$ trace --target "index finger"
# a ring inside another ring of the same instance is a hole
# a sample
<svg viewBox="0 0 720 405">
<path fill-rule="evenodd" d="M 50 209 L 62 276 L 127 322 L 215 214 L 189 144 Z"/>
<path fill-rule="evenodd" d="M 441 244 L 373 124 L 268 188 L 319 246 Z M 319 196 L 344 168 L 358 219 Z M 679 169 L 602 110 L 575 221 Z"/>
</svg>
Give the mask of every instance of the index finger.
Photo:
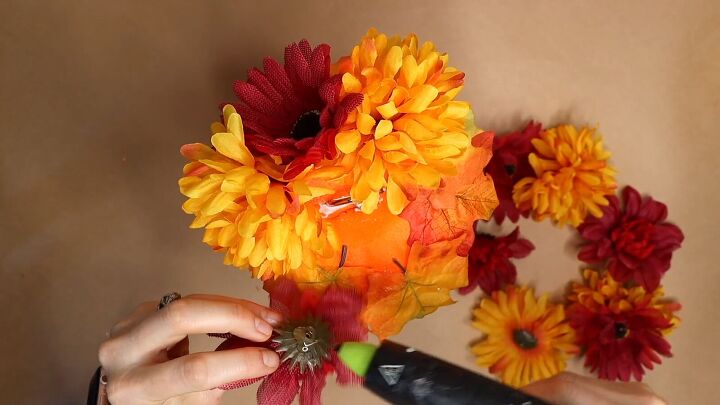
<svg viewBox="0 0 720 405">
<path fill-rule="evenodd" d="M 172 302 L 161 310 L 154 313 L 125 333 L 106 342 L 103 350 L 106 358 L 112 358 L 106 362 L 113 364 L 114 368 L 124 368 L 135 365 L 150 364 L 160 351 L 172 346 L 191 334 L 203 334 L 219 332 L 228 332 L 236 336 L 259 342 L 265 341 L 271 336 L 276 319 L 273 312 L 258 311 L 257 304 L 250 305 L 246 302 L 238 302 L 206 299 L 191 296 Z M 264 314 L 269 319 L 264 319 Z"/>
</svg>

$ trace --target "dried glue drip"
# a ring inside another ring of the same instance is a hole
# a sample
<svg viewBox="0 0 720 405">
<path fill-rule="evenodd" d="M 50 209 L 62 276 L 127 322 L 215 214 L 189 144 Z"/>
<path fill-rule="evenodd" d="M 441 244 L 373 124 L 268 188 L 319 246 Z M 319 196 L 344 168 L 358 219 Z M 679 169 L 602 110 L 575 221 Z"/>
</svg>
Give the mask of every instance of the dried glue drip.
<svg viewBox="0 0 720 405">
<path fill-rule="evenodd" d="M 343 211 L 352 207 L 358 210 L 359 206 L 353 202 L 349 196 L 334 199 L 324 203 L 320 204 L 319 211 L 324 218 L 327 218 L 338 212 Z"/>
<path fill-rule="evenodd" d="M 281 356 L 281 362 L 289 361 L 291 368 L 299 367 L 301 373 L 305 373 L 306 370 L 313 371 L 322 364 L 323 360 L 329 357 L 330 337 L 330 332 L 327 325 L 319 319 L 312 317 L 299 321 L 292 321 L 276 330 L 277 336 L 272 340 L 279 345 L 275 349 Z"/>
</svg>

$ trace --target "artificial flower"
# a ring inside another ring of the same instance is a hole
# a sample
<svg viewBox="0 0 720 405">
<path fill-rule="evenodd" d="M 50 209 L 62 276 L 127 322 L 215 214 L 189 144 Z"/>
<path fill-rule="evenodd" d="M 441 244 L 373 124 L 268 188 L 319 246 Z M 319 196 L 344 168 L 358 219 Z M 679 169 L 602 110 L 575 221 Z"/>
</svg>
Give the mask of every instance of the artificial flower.
<svg viewBox="0 0 720 405">
<path fill-rule="evenodd" d="M 281 357 L 281 364 L 275 372 L 267 376 L 238 381 L 219 387 L 227 390 L 246 386 L 262 380 L 257 393 L 257 401 L 259 405 L 290 405 L 298 395 L 300 405 L 320 405 L 322 392 L 328 375 L 334 372 L 338 383 L 343 385 L 350 384 L 358 385 L 362 383 L 362 378 L 358 376 L 340 361 L 336 349 L 340 344 L 350 341 L 364 341 L 367 337 L 367 330 L 359 320 L 363 305 L 361 297 L 353 291 L 332 287 L 321 294 L 312 289 L 302 290 L 293 282 L 287 279 L 282 278 L 265 284 L 270 296 L 270 307 L 283 315 L 284 320 L 270 341 L 262 343 L 252 342 L 232 335 L 219 346 L 217 350 L 226 350 L 241 347 L 260 346 L 276 350 Z"/>
<path fill-rule="evenodd" d="M 242 103 L 234 104 L 244 120 L 247 145 L 255 155 L 264 154 L 278 157 L 284 166 L 284 179 L 292 179 L 305 170 L 308 166 L 336 157 L 335 137 L 339 128 L 346 120 L 349 112 L 355 109 L 362 100 L 362 94 L 349 95 L 340 100 L 342 85 L 340 77 L 330 77 L 330 45 L 322 44 L 313 49 L 306 40 L 286 46 L 284 65 L 269 57 L 263 59 L 264 71 L 254 68 L 249 70 L 247 81 L 236 81 L 234 91 Z"/>
<path fill-rule="evenodd" d="M 616 196 L 609 197 L 610 204 L 603 208 L 603 215 L 599 218 L 589 218 L 577 229 L 586 242 L 577 258 L 588 263 L 607 263 L 607 268 L 614 279 L 622 283 L 633 280 L 648 291 L 654 291 L 660 284 L 661 277 L 669 269 L 673 252 L 679 248 L 684 238 L 683 234 L 677 226 L 666 222 L 668 207 L 650 197 L 644 198 L 632 187 L 628 186 L 623 189 L 624 207 Z"/>
<path fill-rule="evenodd" d="M 340 246 L 331 227 L 324 222 L 316 204 L 303 204 L 304 199 L 313 198 L 313 190 L 305 184 L 309 180 L 288 183 L 277 181 L 262 170 L 267 167 L 254 157 L 246 145 L 241 117 L 232 106 L 226 105 L 223 110 L 224 122 L 212 125 L 214 133 L 211 139 L 214 148 L 199 143 L 184 145 L 181 149 L 181 154 L 191 161 L 183 169 L 184 176 L 179 180 L 180 192 L 189 198 L 183 205 L 183 211 L 196 216 L 190 227 L 206 229 L 203 241 L 217 251 L 225 252 L 225 263 L 240 267 L 250 267 L 256 277 L 265 278 L 284 274 L 302 267 L 313 271 L 318 257 L 332 257 Z"/>
<path fill-rule="evenodd" d="M 352 174 L 350 197 L 366 213 L 372 213 L 381 202 L 381 192 L 391 212 L 397 216 L 414 197 L 418 187 L 436 189 L 440 184 L 441 176 L 456 174 L 456 161 L 470 144 L 470 135 L 466 130 L 466 119 L 470 114 L 469 103 L 454 100 L 463 85 L 464 73 L 448 65 L 448 55 L 436 50 L 432 42 L 419 43 L 417 37 L 411 34 L 404 38 L 387 36 L 371 29 L 349 55 L 340 59 L 335 68 L 342 77 L 344 98 L 358 93 L 364 96 L 361 105 L 352 112 L 336 137 L 336 146 L 346 155 L 342 163 Z"/>
<path fill-rule="evenodd" d="M 584 348 L 586 356 L 585 365 L 604 379 L 628 381 L 632 378 L 641 381 L 646 369 L 653 369 L 654 363 L 661 364 L 661 356 L 671 357 L 671 346 L 664 336 L 680 322 L 674 313 L 681 308 L 677 303 L 665 300 L 661 287 L 650 293 L 640 286 L 627 288 L 613 279 L 610 273 L 606 272 L 601 275 L 596 271 L 584 270 L 584 283 L 574 283 L 568 299 L 570 304 L 567 311 L 570 324 L 576 331 L 578 344 Z"/>
<path fill-rule="evenodd" d="M 517 388 L 541 379 L 548 378 L 563 371 L 566 366 L 566 359 L 578 352 L 578 348 L 574 343 L 574 333 L 566 321 L 563 306 L 550 303 L 547 293 L 537 300 L 532 289 L 527 287 L 508 286 L 507 291 L 494 291 L 491 297 L 484 298 L 474 312 L 473 325 L 486 334 L 485 338 L 472 346 L 472 351 L 477 357 L 476 364 L 489 367 L 490 372 L 499 376 L 504 383 Z"/>
<path fill-rule="evenodd" d="M 530 241 L 519 236 L 519 227 L 516 227 L 510 234 L 498 237 L 485 233 L 478 233 L 475 237 L 473 244 L 469 251 L 468 260 L 468 286 L 460 289 L 460 294 L 468 294 L 478 286 L 487 294 L 499 290 L 506 284 L 515 284 L 517 275 L 515 264 L 509 259 L 516 258 L 525 258 L 535 247 Z"/>
<path fill-rule="evenodd" d="M 513 188 L 513 198 L 520 211 L 531 210 L 534 218 L 539 221 L 549 216 L 559 227 L 569 223 L 574 227 L 579 226 L 589 213 L 598 218 L 602 215 L 601 207 L 609 204 L 607 196 L 613 194 L 616 187 L 615 170 L 607 164 L 611 154 L 604 149 L 601 138 L 595 134 L 595 129 L 584 127 L 578 131 L 573 125 L 562 125 L 555 128 L 544 130 L 539 137 L 531 141 L 535 151 L 528 156 L 529 162 L 535 172 L 535 176 L 522 179 Z"/>
<path fill-rule="evenodd" d="M 534 175 L 533 170 L 528 160 L 528 156 L 533 151 L 531 140 L 537 138 L 542 129 L 542 124 L 530 121 L 522 131 L 516 131 L 502 136 L 496 137 L 493 143 L 493 152 L 492 157 L 486 168 L 486 172 L 492 177 L 499 201 L 498 207 L 493 211 L 493 217 L 498 224 L 502 224 L 505 218 L 514 223 L 518 221 L 520 216 L 527 217 L 530 210 L 519 211 L 513 199 L 513 187 L 518 180 Z"/>
</svg>

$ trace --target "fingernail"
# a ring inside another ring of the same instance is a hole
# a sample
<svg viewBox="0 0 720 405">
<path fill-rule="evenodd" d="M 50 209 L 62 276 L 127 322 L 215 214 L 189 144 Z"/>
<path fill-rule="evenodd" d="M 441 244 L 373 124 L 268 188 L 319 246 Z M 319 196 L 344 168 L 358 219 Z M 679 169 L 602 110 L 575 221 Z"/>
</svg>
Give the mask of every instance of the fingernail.
<svg viewBox="0 0 720 405">
<path fill-rule="evenodd" d="M 270 336 L 273 330 L 273 329 L 271 325 L 264 320 L 260 318 L 256 318 L 255 320 L 255 324 L 256 330 L 264 335 Z"/>
<path fill-rule="evenodd" d="M 263 362 L 267 367 L 273 368 L 278 366 L 279 364 L 279 356 L 275 353 L 271 351 L 267 350 L 263 350 L 262 354 Z"/>
<path fill-rule="evenodd" d="M 283 321 L 282 316 L 274 312 L 266 311 L 263 315 L 264 320 L 273 326 L 277 326 Z"/>
</svg>

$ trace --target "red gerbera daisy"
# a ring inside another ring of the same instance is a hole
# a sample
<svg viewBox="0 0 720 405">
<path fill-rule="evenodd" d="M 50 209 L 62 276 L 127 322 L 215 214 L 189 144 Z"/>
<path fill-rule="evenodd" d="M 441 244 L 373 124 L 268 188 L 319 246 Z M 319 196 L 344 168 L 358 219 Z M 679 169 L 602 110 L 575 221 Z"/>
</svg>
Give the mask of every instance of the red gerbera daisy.
<svg viewBox="0 0 720 405">
<path fill-rule="evenodd" d="M 247 386 L 263 379 L 257 393 L 258 405 L 281 405 L 290 404 L 299 393 L 300 405 L 320 405 L 321 392 L 325 385 L 327 376 L 331 372 L 335 373 L 339 384 L 361 384 L 363 379 L 350 370 L 339 360 L 336 349 L 341 343 L 348 341 L 364 341 L 367 337 L 367 330 L 360 320 L 363 303 L 362 298 L 353 291 L 333 286 L 321 294 L 314 290 L 300 290 L 295 283 L 285 278 L 265 283 L 270 296 L 270 307 L 283 315 L 285 323 L 279 327 L 271 340 L 264 343 L 258 343 L 232 336 L 219 346 L 218 350 L 261 345 L 278 351 L 281 356 L 282 363 L 275 372 L 265 377 L 243 380 L 222 386 L 221 389 L 232 389 Z"/>
<path fill-rule="evenodd" d="M 322 44 L 313 49 L 306 40 L 286 46 L 283 66 L 268 56 L 263 61 L 264 72 L 254 68 L 249 70 L 247 81 L 237 81 L 233 89 L 242 103 L 234 105 L 242 117 L 247 144 L 254 153 L 278 156 L 286 166 L 284 179 L 292 179 L 309 166 L 336 156 L 335 137 L 339 126 L 343 124 L 349 113 L 362 102 L 362 94 L 349 94 L 341 100 L 340 95 L 342 84 L 340 75 L 330 77 L 330 45 Z"/>
<path fill-rule="evenodd" d="M 542 124 L 530 121 L 524 130 L 515 132 L 495 138 L 493 146 L 493 155 L 485 171 L 492 177 L 500 203 L 493 214 L 497 223 L 501 224 L 506 216 L 511 222 L 516 223 L 520 216 L 528 217 L 529 211 L 520 211 L 514 203 L 512 195 L 514 183 L 525 177 L 534 176 L 534 172 L 528 161 L 528 156 L 533 150 L 531 140 L 539 135 L 542 129 Z"/>
<path fill-rule="evenodd" d="M 643 199 L 635 189 L 629 186 L 623 190 L 624 210 L 617 196 L 608 197 L 610 204 L 602 208 L 603 214 L 601 218 L 589 217 L 578 229 L 581 236 L 588 242 L 581 250 L 578 256 L 580 260 L 590 263 L 603 263 L 608 260 L 607 266 L 614 279 L 620 282 L 634 281 L 649 291 L 653 291 L 659 286 L 661 277 L 669 269 L 673 252 L 681 246 L 684 236 L 678 227 L 664 221 L 667 217 L 667 207 L 649 197 Z"/>
<path fill-rule="evenodd" d="M 640 286 L 625 289 L 607 273 L 603 277 L 593 270 L 585 270 L 586 285 L 575 284 L 572 292 L 568 299 L 571 303 L 566 312 L 571 326 L 576 330 L 577 343 L 585 349 L 586 358 L 585 365 L 604 379 L 628 381 L 632 378 L 641 381 L 646 369 L 653 369 L 655 363 L 662 363 L 659 355 L 671 357 L 671 346 L 663 336 L 673 328 L 673 322 L 678 322 L 673 313 L 679 309 L 679 304 L 661 301 L 662 293 L 660 289 L 653 293 L 648 293 Z"/>
<path fill-rule="evenodd" d="M 460 289 L 460 293 L 465 294 L 469 293 L 479 286 L 487 295 L 502 288 L 503 284 L 514 284 L 517 276 L 515 265 L 511 262 L 510 258 L 525 258 L 535 247 L 529 240 L 519 237 L 519 226 L 514 231 L 507 235 L 499 237 L 483 233 L 477 234 L 468 254 L 468 286 Z"/>
</svg>

